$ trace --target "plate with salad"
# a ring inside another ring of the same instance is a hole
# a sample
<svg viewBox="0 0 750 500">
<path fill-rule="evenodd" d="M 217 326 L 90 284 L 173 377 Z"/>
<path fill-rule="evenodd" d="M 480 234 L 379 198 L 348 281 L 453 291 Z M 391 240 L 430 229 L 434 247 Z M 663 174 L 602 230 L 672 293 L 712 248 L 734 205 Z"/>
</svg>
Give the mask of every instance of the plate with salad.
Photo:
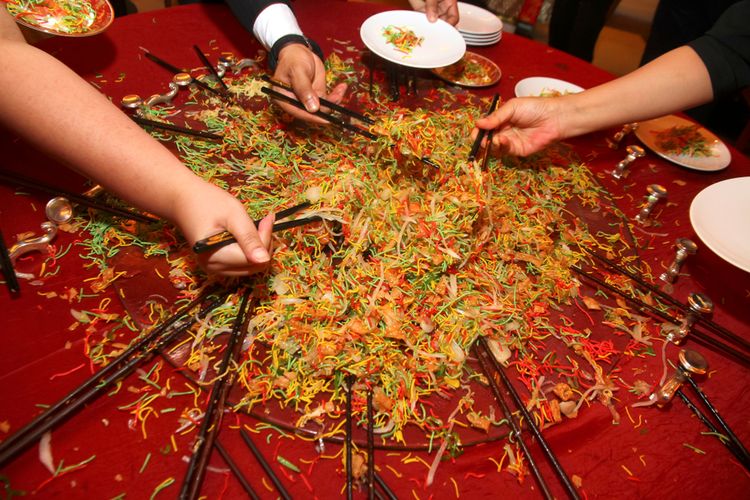
<svg viewBox="0 0 750 500">
<path fill-rule="evenodd" d="M 448 66 L 460 60 L 466 51 L 466 45 L 462 36 L 454 27 L 442 20 L 430 23 L 424 13 L 404 10 L 394 10 L 373 15 L 361 25 L 360 35 L 365 45 L 375 54 L 389 61 L 409 67 L 431 69 Z"/>
<path fill-rule="evenodd" d="M 729 166 L 731 159 L 731 154 L 726 145 L 713 133 L 696 123 L 675 115 L 669 115 L 640 123 L 635 133 L 641 142 L 658 155 L 674 163 L 690 169 L 709 172 L 721 170 Z"/>
<path fill-rule="evenodd" d="M 467 51 L 462 59 L 452 65 L 431 70 L 433 74 L 450 83 L 466 87 L 485 87 L 493 85 L 499 81 L 502 75 L 500 68 L 491 60 L 473 52 Z"/>
<path fill-rule="evenodd" d="M 106 0 L 6 0 L 6 9 L 15 18 L 17 23 L 34 30 L 54 35 L 70 37 L 80 37 L 96 35 L 106 30 L 113 21 L 114 17 L 113 6 Z"/>
</svg>

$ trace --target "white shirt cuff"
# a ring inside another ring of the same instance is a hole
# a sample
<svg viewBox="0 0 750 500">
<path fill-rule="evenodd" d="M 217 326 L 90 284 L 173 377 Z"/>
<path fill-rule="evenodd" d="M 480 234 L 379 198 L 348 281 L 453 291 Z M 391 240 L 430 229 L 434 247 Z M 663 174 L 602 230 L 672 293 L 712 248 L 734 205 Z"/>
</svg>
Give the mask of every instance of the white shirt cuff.
<svg viewBox="0 0 750 500">
<path fill-rule="evenodd" d="M 261 12 L 256 19 L 253 28 L 253 33 L 260 43 L 268 50 L 272 47 L 277 40 L 286 35 L 292 34 L 303 35 L 303 34 L 291 9 L 285 4 L 278 3 L 270 5 Z"/>
</svg>

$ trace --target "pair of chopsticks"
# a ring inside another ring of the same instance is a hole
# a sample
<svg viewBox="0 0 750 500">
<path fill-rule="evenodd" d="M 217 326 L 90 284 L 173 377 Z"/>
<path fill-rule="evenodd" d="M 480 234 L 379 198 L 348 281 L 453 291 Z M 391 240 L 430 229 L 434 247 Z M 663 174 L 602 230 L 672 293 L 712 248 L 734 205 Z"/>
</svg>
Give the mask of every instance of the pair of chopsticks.
<svg viewBox="0 0 750 500">
<path fill-rule="evenodd" d="M 663 301 L 668 303 L 685 313 L 689 310 L 688 306 L 670 296 L 655 286 L 647 282 L 635 274 L 600 254 L 587 248 L 582 248 L 586 253 L 601 262 L 615 271 L 633 281 L 643 288 L 652 293 Z M 698 316 L 698 323 L 711 330 L 717 335 L 750 352 L 750 341 L 736 334 L 721 326 L 704 316 Z"/>
<path fill-rule="evenodd" d="M 223 303 L 225 299 L 225 294 L 209 300 L 196 315 L 190 315 L 191 311 L 204 302 L 214 292 L 210 290 L 202 293 L 196 298 L 132 345 L 110 363 L 88 379 L 58 402 L 47 409 L 25 426 L 0 444 L 0 468 L 22 451 L 40 439 L 43 434 L 52 429 L 103 393 L 112 385 L 120 381 L 134 371 L 140 364 L 149 360 L 161 349 L 168 345 L 191 326 L 200 318 Z"/>
<path fill-rule="evenodd" d="M 718 437 L 725 437 L 725 439 L 718 438 L 737 459 L 747 471 L 750 471 L 750 454 L 743 444 L 732 430 L 697 384 L 691 377 L 687 377 L 687 382 L 698 396 L 700 400 L 714 418 L 719 425 L 718 428 L 700 408 L 689 398 L 681 388 L 677 390 L 677 394 L 681 399 L 696 416 L 712 433 Z"/>
<path fill-rule="evenodd" d="M 261 91 L 273 98 L 286 103 L 296 108 L 314 115 L 342 128 L 372 140 L 376 140 L 378 136 L 367 130 L 351 123 L 336 115 L 319 110 L 310 113 L 300 101 L 295 98 L 280 92 L 270 87 L 262 87 Z M 331 109 L 348 116 L 364 122 L 368 124 L 374 124 L 373 120 L 361 114 L 322 98 L 319 98 L 320 102 Z M 282 82 L 273 79 L 267 76 L 262 76 L 263 80 L 275 86 L 291 92 L 292 87 Z"/>
<path fill-rule="evenodd" d="M 221 142 L 225 138 L 221 135 L 187 128 L 168 123 L 152 120 L 131 114 L 130 118 L 138 124 L 144 127 L 149 127 L 196 137 Z"/>
<path fill-rule="evenodd" d="M 218 249 L 236 242 L 235 238 L 229 231 L 224 231 L 198 241 L 193 246 L 193 252 L 199 254 Z M 310 216 L 288 221 L 275 223 L 271 232 L 276 232 L 317 222 L 323 219 L 319 216 Z M 290 216 L 309 207 L 310 202 L 305 202 L 280 211 L 275 214 L 276 221 Z M 258 227 L 260 220 L 254 221 L 256 227 Z"/>
<path fill-rule="evenodd" d="M 0 271 L 4 275 L 6 286 L 11 294 L 16 294 L 20 292 L 20 287 L 10 256 L 8 248 L 5 243 L 1 229 L 0 231 Z"/>
<path fill-rule="evenodd" d="M 4 181 L 8 183 L 43 192 L 56 196 L 62 196 L 74 203 L 128 219 L 146 223 L 160 222 L 158 218 L 148 215 L 141 214 L 125 209 L 98 202 L 87 197 L 66 191 L 62 189 L 46 185 L 34 180 L 5 172 L 0 172 L 0 181 Z"/>
<path fill-rule="evenodd" d="M 160 58 L 145 48 L 141 47 L 145 57 L 160 66 L 175 74 L 181 73 L 185 73 L 189 74 L 189 71 L 179 68 Z M 189 84 L 194 84 L 207 91 L 222 98 L 227 98 L 227 92 L 222 90 L 216 89 L 210 86 L 201 80 L 194 77 L 192 77 Z M 212 65 L 206 61 L 208 68 L 214 75 L 218 77 L 218 75 Z M 202 61 L 206 59 L 202 52 L 196 45 L 196 49 L 202 57 Z M 220 83 L 226 87 L 223 81 L 219 78 Z"/>
<path fill-rule="evenodd" d="M 398 498 L 377 473 L 375 467 L 373 392 L 370 388 L 367 393 L 367 476 L 366 480 L 367 486 L 368 499 L 372 500 L 377 497 L 379 499 L 386 497 L 391 500 Z M 348 500 L 352 500 L 354 491 L 353 464 L 353 428 L 352 405 L 352 391 L 356 380 L 354 375 L 348 374 L 344 377 L 347 385 L 346 393 L 345 436 L 344 442 L 346 461 L 346 496 Z M 375 484 L 383 490 L 383 493 L 376 489 Z"/>
<path fill-rule="evenodd" d="M 750 367 L 750 344 L 747 340 L 700 315 L 689 336 L 695 341 L 731 358 L 747 367 Z M 579 275 L 602 288 L 613 292 L 643 311 L 651 314 L 667 322 L 677 325 L 682 323 L 681 319 L 674 316 L 646 303 L 634 295 L 618 287 L 611 284 L 576 265 L 570 268 Z M 661 299 L 678 308 L 684 315 L 689 310 L 688 306 L 665 294 L 625 269 L 603 256 L 584 248 L 585 251 L 620 274 L 632 280 Z M 703 327 L 703 331 L 696 329 L 697 325 Z"/>
<path fill-rule="evenodd" d="M 578 500 L 579 496 L 571 480 L 562 467 L 553 451 L 542 434 L 533 417 L 526 408 L 514 386 L 512 385 L 501 364 L 494 358 L 484 337 L 480 337 L 474 344 L 475 355 L 495 397 L 512 429 L 512 441 L 517 440 L 528 461 L 530 468 L 540 487 L 542 495 L 549 500 L 554 498 L 547 484 L 522 435 L 521 426 L 515 415 L 508 405 L 498 385 L 497 377 L 501 380 L 505 388 L 510 395 L 517 409 L 522 414 L 523 419 L 542 449 L 549 463 L 559 478 L 567 493 L 571 499 Z"/>
<path fill-rule="evenodd" d="M 468 161 L 474 161 L 485 137 L 487 138 L 487 143 L 483 155 L 482 164 L 483 168 L 486 166 L 491 148 L 492 139 L 494 134 L 494 130 L 480 129 L 471 148 L 468 158 Z M 493 98 L 486 116 L 491 115 L 497 108 L 499 101 L 499 94 L 496 93 Z"/>
<path fill-rule="evenodd" d="M 619 288 L 606 282 L 592 273 L 588 272 L 577 266 L 571 266 L 571 269 L 580 276 L 594 283 L 602 288 L 610 291 L 620 296 L 643 312 L 649 313 L 675 325 L 681 325 L 681 320 L 650 305 Z M 694 327 L 689 336 L 697 342 L 733 359 L 746 367 L 750 367 L 750 355 L 738 350 L 719 339 L 711 337 L 705 333 L 698 330 Z"/>
<path fill-rule="evenodd" d="M 242 351 L 242 340 L 245 334 L 248 312 L 251 305 L 249 299 L 252 292 L 251 288 L 247 287 L 243 294 L 218 373 L 218 379 L 214 382 L 193 451 L 185 476 L 179 496 L 183 500 L 194 500 L 199 497 L 205 474 L 220 428 L 226 399 L 234 380 L 234 373 L 231 368 L 237 365 Z"/>
</svg>

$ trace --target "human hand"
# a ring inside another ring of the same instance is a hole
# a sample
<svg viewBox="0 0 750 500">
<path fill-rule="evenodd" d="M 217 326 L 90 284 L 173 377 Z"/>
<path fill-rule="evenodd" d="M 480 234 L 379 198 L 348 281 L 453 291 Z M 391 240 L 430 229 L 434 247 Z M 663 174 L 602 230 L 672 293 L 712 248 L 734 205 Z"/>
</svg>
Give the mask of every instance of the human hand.
<svg viewBox="0 0 750 500">
<path fill-rule="evenodd" d="M 347 85 L 343 82 L 335 87 L 330 94 L 326 94 L 325 68 L 322 60 L 305 45 L 294 43 L 283 47 L 279 53 L 277 66 L 274 74 L 274 78 L 291 86 L 298 100 L 304 105 L 308 113 L 286 103 L 278 102 L 279 106 L 292 116 L 308 121 L 318 123 L 329 123 L 325 120 L 311 114 L 320 109 L 319 97 L 323 97 L 336 104 L 340 103 L 346 91 Z M 283 89 L 276 89 L 280 92 L 291 94 Z"/>
<path fill-rule="evenodd" d="M 459 16 L 457 0 L 409 0 L 412 7 L 416 10 L 425 12 L 429 21 L 432 22 L 442 19 L 450 24 L 455 26 L 459 20 Z"/>
<path fill-rule="evenodd" d="M 565 137 L 561 121 L 562 112 L 565 96 L 552 98 L 534 97 L 515 98 L 503 104 L 494 112 L 490 115 L 477 120 L 476 127 L 484 129 L 495 129 L 493 137 L 493 145 L 513 155 L 524 156 L 537 152 L 549 144 Z M 479 131 L 475 129 L 472 134 L 474 138 Z"/>
<path fill-rule="evenodd" d="M 197 255 L 200 264 L 207 272 L 229 276 L 246 276 L 264 269 L 270 264 L 270 247 L 272 227 L 274 222 L 272 214 L 264 218 L 257 229 L 240 201 L 227 192 L 216 186 L 197 178 L 195 184 L 183 192 L 175 203 L 174 220 L 181 229 L 191 246 L 197 241 L 226 230 L 232 234 L 238 242 L 213 251 Z"/>
</svg>

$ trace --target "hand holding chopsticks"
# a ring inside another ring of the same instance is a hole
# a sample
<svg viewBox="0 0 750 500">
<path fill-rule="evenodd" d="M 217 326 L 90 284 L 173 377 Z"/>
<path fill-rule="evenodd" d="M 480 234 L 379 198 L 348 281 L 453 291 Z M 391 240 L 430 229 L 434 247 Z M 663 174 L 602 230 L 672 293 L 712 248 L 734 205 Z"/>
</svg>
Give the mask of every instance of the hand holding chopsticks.
<svg viewBox="0 0 750 500">
<path fill-rule="evenodd" d="M 193 251 L 197 254 L 199 254 L 218 249 L 236 242 L 236 240 L 232 234 L 227 231 L 225 231 L 198 241 L 193 245 Z M 312 216 L 288 221 L 275 223 L 272 230 L 274 232 L 301 226 L 323 220 L 318 216 Z M 276 220 L 282 219 L 288 217 L 309 207 L 310 203 L 304 202 L 278 212 L 275 216 Z M 254 221 L 256 228 L 261 221 Z"/>
<path fill-rule="evenodd" d="M 319 99 L 320 103 L 329 108 L 342 114 L 371 125 L 375 124 L 375 121 L 368 117 L 360 113 L 350 110 L 347 108 L 321 97 Z M 266 74 L 260 77 L 268 83 L 288 91 L 293 92 L 293 88 L 289 85 L 283 82 L 274 79 Z"/>
<path fill-rule="evenodd" d="M 376 140 L 377 136 L 365 129 L 352 124 L 337 116 L 320 110 L 309 113 L 340 127 L 363 136 L 372 140 Z M 288 104 L 305 112 L 309 112 L 299 100 L 277 91 L 269 87 L 262 87 L 261 91 L 273 98 Z"/>
<path fill-rule="evenodd" d="M 468 159 L 470 161 L 475 160 L 477 154 L 485 137 L 490 133 L 483 160 L 483 164 L 486 164 L 488 152 L 491 148 L 492 132 L 485 129 L 480 129 L 470 151 Z M 495 94 L 491 103 L 487 116 L 491 115 L 496 110 L 499 100 L 499 94 Z"/>
</svg>

